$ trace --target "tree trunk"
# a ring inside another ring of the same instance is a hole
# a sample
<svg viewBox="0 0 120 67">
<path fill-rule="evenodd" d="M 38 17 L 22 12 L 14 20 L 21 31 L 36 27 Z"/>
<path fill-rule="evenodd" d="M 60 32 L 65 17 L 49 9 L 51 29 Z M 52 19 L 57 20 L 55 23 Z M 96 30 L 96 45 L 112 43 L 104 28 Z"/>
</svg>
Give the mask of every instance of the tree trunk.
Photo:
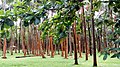
<svg viewBox="0 0 120 67">
<path fill-rule="evenodd" d="M 71 28 L 69 28 L 69 48 L 70 46 L 69 51 L 70 54 L 68 55 L 72 56 L 72 49 L 71 38 Z"/>
<path fill-rule="evenodd" d="M 84 14 L 84 6 L 82 6 L 83 14 L 83 18 L 84 30 L 84 38 L 85 44 L 84 42 L 86 49 L 86 60 L 88 60 L 88 46 L 87 42 L 86 29 L 86 24 Z"/>
<path fill-rule="evenodd" d="M 91 31 L 90 26 L 90 22 L 88 22 L 88 30 L 89 34 L 88 32 L 89 38 L 89 44 L 90 56 L 92 56 L 92 47 L 91 38 L 91 34 L 90 29 Z"/>
<path fill-rule="evenodd" d="M 6 36 L 4 39 L 3 51 L 3 57 L 1 58 L 6 59 L 7 58 L 6 55 L 6 46 L 7 48 Z"/>
<path fill-rule="evenodd" d="M 58 49 L 58 55 L 60 55 L 60 44 L 57 45 Z"/>
<path fill-rule="evenodd" d="M 102 24 L 101 26 L 100 37 L 100 47 L 102 44 L 102 36 L 103 38 L 102 33 Z M 100 48 L 100 53 L 102 50 L 102 48 Z"/>
<path fill-rule="evenodd" d="M 32 31 L 31 35 L 33 36 L 31 36 L 32 44 L 31 50 L 33 55 L 35 55 L 35 48 L 34 43 L 35 45 L 34 41 L 35 43 L 34 31 L 33 27 L 34 29 L 34 25 L 33 24 L 31 25 Z"/>
<path fill-rule="evenodd" d="M 78 36 L 78 41 L 79 53 L 79 57 L 82 58 L 82 54 L 81 47 L 81 39 L 80 41 L 81 38 L 79 33 Z"/>
<path fill-rule="evenodd" d="M 15 49 L 15 53 L 17 53 L 17 41 L 18 43 L 17 38 L 17 21 L 16 24 L 16 33 L 15 44 L 16 48 Z"/>
<path fill-rule="evenodd" d="M 53 45 L 53 38 L 54 37 L 50 36 L 50 40 L 51 52 L 51 58 L 54 58 L 54 54 Z"/>
<path fill-rule="evenodd" d="M 112 16 L 112 10 L 113 9 L 109 8 L 110 12 L 110 19 L 112 20 L 113 19 Z M 114 25 L 112 25 L 112 32 L 114 32 Z"/>
<path fill-rule="evenodd" d="M 104 48 L 108 47 L 107 46 L 106 34 L 106 27 L 104 23 L 104 34 L 103 32 L 104 38 L 103 36 L 104 42 Z"/>
<path fill-rule="evenodd" d="M 92 12 L 93 6 L 92 2 L 94 1 L 92 0 L 90 0 L 91 6 L 91 14 L 92 18 L 91 16 L 92 26 L 92 37 L 93 41 L 92 39 L 93 47 L 93 66 L 97 66 L 97 62 L 96 51 L 95 36 L 95 31 L 94 22 L 94 18 Z"/>
<path fill-rule="evenodd" d="M 63 42 L 61 42 L 61 52 L 62 52 L 61 56 L 64 57 L 64 53 Z"/>
<path fill-rule="evenodd" d="M 47 56 L 50 56 L 50 46 L 49 37 L 48 36 L 46 37 L 47 41 L 47 45 L 46 43 L 47 49 Z"/>
<path fill-rule="evenodd" d="M 54 46 L 54 50 L 55 56 L 57 54 L 56 51 L 56 43 Z"/>
<path fill-rule="evenodd" d="M 77 54 L 77 52 L 76 43 L 77 45 L 76 40 L 76 23 L 75 21 L 73 25 L 73 29 L 74 41 L 74 53 L 75 63 L 73 64 L 78 65 Z"/>
<path fill-rule="evenodd" d="M 65 59 L 68 59 L 68 37 L 66 37 L 65 40 L 65 45 L 64 43 L 65 49 Z"/>
<path fill-rule="evenodd" d="M 38 44 L 39 54 L 40 56 L 41 54 L 42 58 L 46 58 L 43 51 L 42 46 L 42 40 L 39 38 L 41 34 L 42 33 L 38 31 L 38 33 L 39 33 L 37 38 L 38 38 L 37 42 L 38 40 Z"/>
<path fill-rule="evenodd" d="M 20 20 L 20 24 L 19 35 L 19 42 L 18 49 L 18 53 L 20 53 L 20 49 L 21 39 L 20 40 L 21 36 L 20 38 L 21 34 L 21 18 Z"/>
<path fill-rule="evenodd" d="M 32 46 L 31 51 L 32 49 L 32 53 L 34 56 L 34 39 L 32 35 Z"/>
<path fill-rule="evenodd" d="M 22 50 L 24 54 L 25 57 L 26 55 L 25 44 L 25 32 L 22 28 Z"/>
<path fill-rule="evenodd" d="M 13 51 L 14 41 L 12 29 L 11 27 L 11 32 L 10 43 L 10 51 L 11 55 L 13 55 Z"/>
<path fill-rule="evenodd" d="M 39 40 L 40 44 L 40 51 L 42 58 L 47 58 L 44 56 L 44 52 L 42 46 L 42 40 Z"/>
</svg>

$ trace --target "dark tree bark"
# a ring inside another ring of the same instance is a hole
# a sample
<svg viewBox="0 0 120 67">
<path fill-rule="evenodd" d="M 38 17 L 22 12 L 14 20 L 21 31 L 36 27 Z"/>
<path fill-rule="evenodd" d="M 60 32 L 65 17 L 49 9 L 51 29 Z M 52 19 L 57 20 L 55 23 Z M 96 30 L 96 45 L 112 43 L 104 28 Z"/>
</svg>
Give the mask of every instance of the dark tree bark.
<svg viewBox="0 0 120 67">
<path fill-rule="evenodd" d="M 60 55 L 60 44 L 58 44 L 57 47 L 58 51 L 58 55 Z"/>
<path fill-rule="evenodd" d="M 93 66 L 97 66 L 97 62 L 96 51 L 95 36 L 95 32 L 94 21 L 94 17 L 93 16 L 95 15 L 92 14 L 93 4 L 92 5 L 93 0 L 90 0 L 91 6 L 91 12 L 92 18 L 91 16 L 92 24 L 92 37 L 93 41 L 92 39 L 93 47 Z"/>
<path fill-rule="evenodd" d="M 76 32 L 76 23 L 75 21 L 73 25 L 73 29 L 74 41 L 74 53 L 75 63 L 73 64 L 78 65 L 77 54 L 77 50 L 76 43 L 77 45 L 76 40 L 77 42 L 76 37 L 77 39 Z"/>
<path fill-rule="evenodd" d="M 91 34 L 90 30 L 91 32 L 90 26 L 90 22 L 88 22 L 88 30 L 89 40 L 89 44 L 90 56 L 92 56 L 92 47 L 91 38 Z"/>
<path fill-rule="evenodd" d="M 98 46 L 98 52 L 102 51 L 101 50 L 101 45 L 100 41 L 101 43 L 100 38 L 100 31 L 98 29 L 97 33 L 98 32 L 97 38 Z"/>
<path fill-rule="evenodd" d="M 82 6 L 83 14 L 83 18 L 84 30 L 84 38 L 85 44 L 84 42 L 86 49 L 86 60 L 88 60 L 88 46 L 87 42 L 86 29 L 86 25 L 84 13 L 84 6 Z"/>
<path fill-rule="evenodd" d="M 106 35 L 106 25 L 104 23 L 104 30 L 103 34 L 104 44 L 104 48 L 108 47 L 107 46 L 107 42 Z"/>
</svg>

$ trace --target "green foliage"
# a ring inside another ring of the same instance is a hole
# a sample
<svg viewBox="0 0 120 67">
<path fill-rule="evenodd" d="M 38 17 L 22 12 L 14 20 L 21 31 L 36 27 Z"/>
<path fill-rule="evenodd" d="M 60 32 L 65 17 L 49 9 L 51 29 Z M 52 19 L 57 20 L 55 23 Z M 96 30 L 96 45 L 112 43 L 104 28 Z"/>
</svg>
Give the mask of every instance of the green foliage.
<svg viewBox="0 0 120 67">
<path fill-rule="evenodd" d="M 103 60 L 106 60 L 108 56 L 109 54 L 110 56 L 110 52 L 114 52 L 114 54 L 110 57 L 112 58 L 116 58 L 120 59 L 120 48 L 105 48 L 103 52 L 102 52 L 100 56 L 103 55 L 104 55 Z"/>
<path fill-rule="evenodd" d="M 40 25 L 39 30 L 43 31 L 42 32 L 42 37 L 43 35 L 45 38 L 46 35 L 51 36 L 52 34 L 54 41 L 55 45 L 56 44 L 60 42 L 61 40 L 67 36 L 67 33 L 66 33 L 71 26 L 74 21 L 76 20 L 78 21 L 77 30 L 80 31 L 80 21 L 79 17 L 74 13 L 80 9 L 80 7 L 84 5 L 82 2 L 75 2 L 69 1 L 65 0 L 67 1 L 61 0 L 55 1 L 51 0 L 50 2 L 52 2 L 51 6 L 50 4 L 51 8 L 43 8 L 47 10 L 52 10 L 50 11 L 57 13 L 49 19 L 44 20 L 42 24 Z"/>
<path fill-rule="evenodd" d="M 119 11 L 120 7 L 120 0 L 110 0 L 109 3 L 109 7 L 113 7 L 114 12 L 119 12 L 120 14 L 120 9 Z"/>
<path fill-rule="evenodd" d="M 101 1 L 98 1 L 96 0 L 93 4 L 94 7 L 92 11 L 94 12 L 99 10 L 99 9 L 101 5 Z M 96 1 L 97 1 L 97 2 L 96 3 Z"/>
<path fill-rule="evenodd" d="M 110 57 L 113 58 L 118 57 L 116 58 L 120 59 L 120 52 L 118 53 L 117 53 Z"/>
<path fill-rule="evenodd" d="M 103 60 L 106 60 L 109 54 L 107 53 L 106 52 L 103 58 Z"/>
<path fill-rule="evenodd" d="M 112 58 L 116 58 L 116 56 L 119 60 L 120 58 L 120 48 L 112 48 L 108 50 L 111 51 L 116 51 L 116 53 L 115 53 L 110 57 Z"/>
</svg>

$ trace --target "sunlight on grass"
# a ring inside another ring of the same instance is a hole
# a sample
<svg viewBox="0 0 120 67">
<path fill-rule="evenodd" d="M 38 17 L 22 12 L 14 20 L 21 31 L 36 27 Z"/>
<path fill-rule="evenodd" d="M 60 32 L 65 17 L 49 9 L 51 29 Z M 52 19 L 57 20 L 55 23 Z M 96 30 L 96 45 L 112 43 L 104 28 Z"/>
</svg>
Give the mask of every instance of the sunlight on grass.
<svg viewBox="0 0 120 67">
<path fill-rule="evenodd" d="M 21 53 L 15 54 L 11 56 L 10 54 L 11 53 L 7 54 L 7 59 L 1 59 L 0 57 L 0 67 L 92 67 L 92 59 L 94 59 L 90 56 L 89 55 L 89 60 L 87 61 L 85 61 L 85 57 L 83 53 L 83 58 L 79 58 L 78 61 L 79 61 L 79 65 L 74 65 L 74 61 L 73 57 L 69 57 L 68 59 L 65 59 L 59 55 L 55 55 L 55 56 L 54 58 L 50 58 L 50 56 L 48 56 L 44 59 L 40 56 L 31 57 L 21 58 L 14 58 L 17 56 L 23 56 L 23 54 Z M 109 58 L 105 61 L 103 61 L 102 57 L 99 57 L 97 58 L 98 62 L 98 67 L 119 67 L 120 65 L 120 60 L 116 58 L 113 59 Z"/>
</svg>

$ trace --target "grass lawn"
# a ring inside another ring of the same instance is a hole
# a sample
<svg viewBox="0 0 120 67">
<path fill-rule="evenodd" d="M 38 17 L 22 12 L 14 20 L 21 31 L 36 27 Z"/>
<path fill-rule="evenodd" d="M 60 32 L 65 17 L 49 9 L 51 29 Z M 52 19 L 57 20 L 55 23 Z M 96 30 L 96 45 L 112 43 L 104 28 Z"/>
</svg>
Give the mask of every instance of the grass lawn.
<svg viewBox="0 0 120 67">
<path fill-rule="evenodd" d="M 74 65 L 74 61 L 73 57 L 69 57 L 68 59 L 65 59 L 59 55 L 55 55 L 55 56 L 54 58 L 50 58 L 50 56 L 48 56 L 44 59 L 40 56 L 31 57 L 21 58 L 14 58 L 17 56 L 23 56 L 23 54 L 21 53 L 15 54 L 11 56 L 10 54 L 11 53 L 7 54 L 7 59 L 1 59 L 0 57 L 0 67 L 92 67 L 93 63 L 92 65 L 92 59 L 94 59 L 90 56 L 88 61 L 85 61 L 85 56 L 83 53 L 83 58 L 79 58 L 78 61 L 79 61 L 79 65 Z M 102 60 L 102 57 L 99 57 L 97 58 L 98 62 L 98 67 L 120 67 L 120 60 L 116 58 L 112 59 L 114 58 L 107 58 L 107 60 L 105 61 Z"/>
</svg>

